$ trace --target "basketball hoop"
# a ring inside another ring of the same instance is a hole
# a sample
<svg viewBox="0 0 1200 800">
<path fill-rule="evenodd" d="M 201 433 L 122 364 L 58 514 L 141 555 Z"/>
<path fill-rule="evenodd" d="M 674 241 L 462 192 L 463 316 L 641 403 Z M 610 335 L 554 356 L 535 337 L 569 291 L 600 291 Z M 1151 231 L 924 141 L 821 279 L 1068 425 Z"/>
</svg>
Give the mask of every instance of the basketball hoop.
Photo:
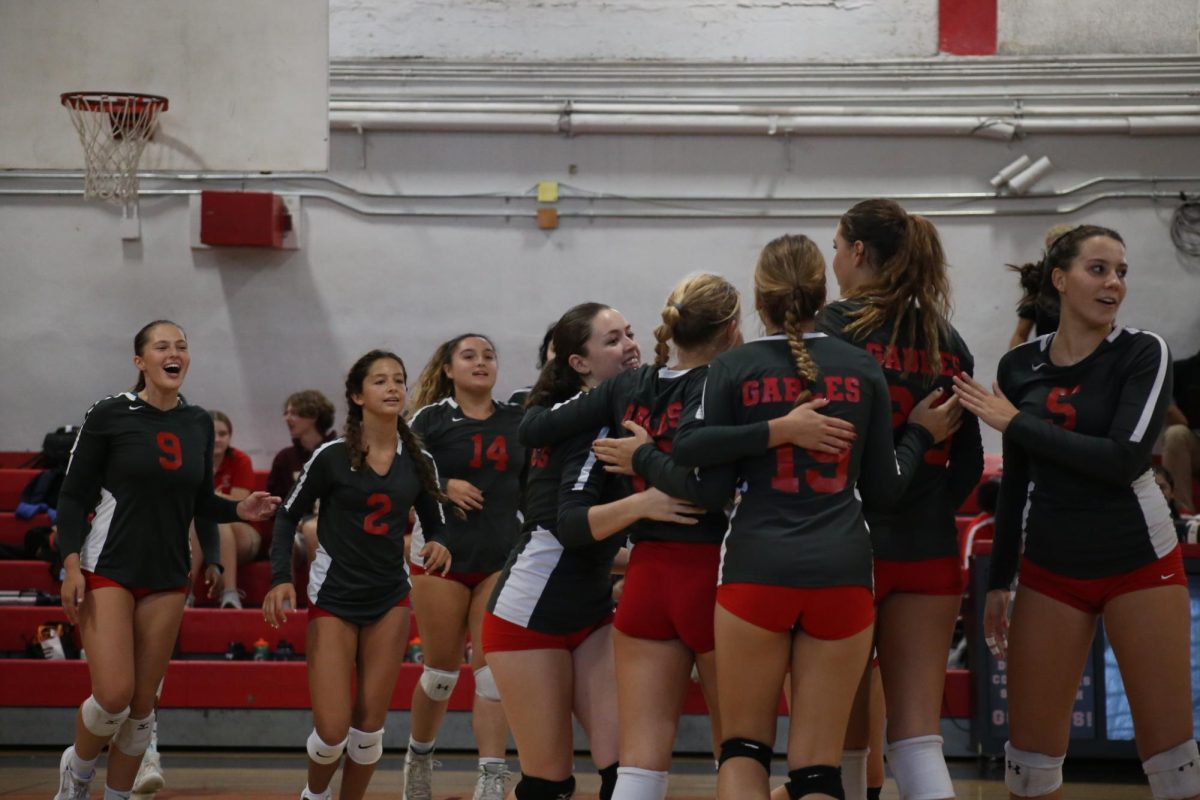
<svg viewBox="0 0 1200 800">
<path fill-rule="evenodd" d="M 136 207 L 138 191 L 137 167 L 142 153 L 154 131 L 159 113 L 168 110 L 168 98 L 155 95 L 97 91 L 93 92 L 69 92 L 61 95 L 61 104 L 68 109 L 84 149 L 85 157 L 84 197 L 97 198 L 129 207 Z"/>
</svg>

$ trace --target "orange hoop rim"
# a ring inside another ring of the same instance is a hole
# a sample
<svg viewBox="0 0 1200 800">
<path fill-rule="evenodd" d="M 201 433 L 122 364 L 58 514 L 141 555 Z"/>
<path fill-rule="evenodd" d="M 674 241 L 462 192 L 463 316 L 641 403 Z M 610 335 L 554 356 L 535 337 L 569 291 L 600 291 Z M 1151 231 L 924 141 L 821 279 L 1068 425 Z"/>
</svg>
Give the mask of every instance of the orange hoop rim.
<svg viewBox="0 0 1200 800">
<path fill-rule="evenodd" d="M 75 91 L 62 93 L 60 99 L 62 105 L 74 110 L 101 113 L 141 113 L 152 110 L 159 112 L 167 111 L 169 104 L 168 98 L 164 96 L 136 93 L 108 91 Z"/>
</svg>

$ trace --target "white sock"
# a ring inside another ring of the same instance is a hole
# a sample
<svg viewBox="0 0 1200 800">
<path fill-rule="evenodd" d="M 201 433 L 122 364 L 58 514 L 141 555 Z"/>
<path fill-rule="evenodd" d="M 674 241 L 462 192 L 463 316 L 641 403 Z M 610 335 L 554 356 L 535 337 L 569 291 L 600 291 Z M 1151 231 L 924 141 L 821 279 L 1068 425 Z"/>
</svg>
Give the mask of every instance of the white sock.
<svg viewBox="0 0 1200 800">
<path fill-rule="evenodd" d="M 106 785 L 104 795 L 104 800 L 129 800 L 130 796 L 130 792 L 116 790 Z"/>
<path fill-rule="evenodd" d="M 425 755 L 433 751 L 437 739 L 427 742 L 419 742 L 413 739 L 410 734 L 408 742 L 408 749 L 417 755 Z"/>
<path fill-rule="evenodd" d="M 482 767 L 491 764 L 505 764 L 506 760 L 502 758 L 486 757 L 479 757 L 478 762 L 479 766 Z"/>
<path fill-rule="evenodd" d="M 618 776 L 612 800 L 664 800 L 667 794 L 668 786 L 668 773 L 664 771 L 655 771 L 632 767 L 620 766 L 617 771 Z"/>
<path fill-rule="evenodd" d="M 324 792 L 318 793 L 314 792 L 306 785 L 304 790 L 302 796 L 306 798 L 311 798 L 314 800 L 330 800 L 331 796 L 331 787 L 328 787 Z"/>
<path fill-rule="evenodd" d="M 841 766 L 842 772 L 842 784 L 846 800 L 865 800 L 867 788 L 867 757 L 870 749 L 861 750 L 844 750 Z"/>
<path fill-rule="evenodd" d="M 89 779 L 94 773 L 94 767 L 99 757 L 88 760 L 81 759 L 73 747 L 71 749 L 71 756 L 68 765 L 69 769 L 74 776 L 79 779 Z"/>
</svg>

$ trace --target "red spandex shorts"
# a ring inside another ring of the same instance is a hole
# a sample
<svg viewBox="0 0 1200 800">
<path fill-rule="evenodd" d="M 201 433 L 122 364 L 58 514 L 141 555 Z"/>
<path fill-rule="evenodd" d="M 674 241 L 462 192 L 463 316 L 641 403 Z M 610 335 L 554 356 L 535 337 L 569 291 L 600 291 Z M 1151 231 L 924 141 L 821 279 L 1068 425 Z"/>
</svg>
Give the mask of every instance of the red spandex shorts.
<svg viewBox="0 0 1200 800">
<path fill-rule="evenodd" d="M 418 576 L 427 575 L 453 581 L 461 584 L 469 589 L 474 589 L 496 573 L 487 572 L 451 573 L 443 574 L 439 572 L 429 573 L 421 566 L 410 562 L 410 576 Z"/>
<path fill-rule="evenodd" d="M 875 599 L 877 606 L 891 593 L 901 593 L 925 595 L 961 595 L 964 588 L 964 577 L 960 561 L 955 555 L 941 558 L 913 561 L 894 561 L 875 559 L 874 566 Z"/>
<path fill-rule="evenodd" d="M 720 545 L 671 542 L 643 541 L 633 548 L 614 622 L 614 627 L 622 633 L 635 638 L 664 641 L 678 639 L 695 653 L 707 653 L 714 648 L 713 618 L 720 558 Z"/>
<path fill-rule="evenodd" d="M 611 614 L 597 623 L 567 634 L 550 634 L 538 632 L 503 619 L 490 612 L 485 612 L 481 637 L 484 653 L 498 652 L 547 649 L 574 651 L 595 632 L 612 623 L 613 618 Z"/>
<path fill-rule="evenodd" d="M 844 586 L 813 588 L 801 588 L 745 583 L 733 583 L 720 585 L 717 590 L 717 603 L 729 612 L 750 623 L 775 632 L 799 630 L 817 639 L 836 640 L 848 638 L 868 628 L 874 622 L 874 599 L 870 590 L 861 586 Z"/>
<path fill-rule="evenodd" d="M 186 594 L 188 588 L 187 584 L 181 586 L 162 589 L 153 589 L 138 587 L 130 587 L 109 578 L 84 570 L 82 572 L 85 582 L 85 593 L 101 588 L 112 587 L 121 588 L 131 593 L 136 602 L 150 595 L 160 593 L 177 593 Z"/>
<path fill-rule="evenodd" d="M 308 620 L 311 621 L 318 618 L 327 617 L 331 617 L 339 619 L 344 619 L 343 617 L 310 603 L 308 610 Z M 405 595 L 401 600 L 396 603 L 394 607 L 401 608 L 406 608 L 411 607 L 411 603 L 409 595 Z"/>
<path fill-rule="evenodd" d="M 1123 594 L 1161 586 L 1176 585 L 1187 586 L 1181 547 L 1176 546 L 1171 553 L 1143 567 L 1122 574 L 1096 579 L 1075 579 L 1062 576 L 1041 567 L 1022 557 L 1019 575 L 1020 585 L 1088 613 L 1099 614 L 1110 600 Z"/>
</svg>

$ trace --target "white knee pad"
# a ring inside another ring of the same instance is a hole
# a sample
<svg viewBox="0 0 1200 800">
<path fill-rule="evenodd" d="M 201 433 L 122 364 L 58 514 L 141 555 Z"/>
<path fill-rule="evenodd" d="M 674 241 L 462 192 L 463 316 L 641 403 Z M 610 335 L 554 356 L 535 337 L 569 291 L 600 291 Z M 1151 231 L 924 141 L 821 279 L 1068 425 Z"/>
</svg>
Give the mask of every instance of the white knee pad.
<svg viewBox="0 0 1200 800">
<path fill-rule="evenodd" d="M 1178 800 L 1192 797 L 1200 793 L 1200 751 L 1195 740 L 1188 740 L 1172 749 L 1155 755 L 1143 762 L 1143 769 L 1148 778 L 1154 800 Z"/>
<path fill-rule="evenodd" d="M 487 700 L 497 701 L 501 700 L 498 688 L 491 670 L 487 665 L 474 671 L 475 687 L 475 694 Z"/>
<path fill-rule="evenodd" d="M 383 752 L 383 739 L 384 731 L 383 727 L 373 732 L 366 732 L 350 727 L 347 743 L 347 755 L 350 760 L 362 765 L 369 765 L 378 762 Z"/>
<path fill-rule="evenodd" d="M 1005 745 L 1006 760 L 1005 783 L 1011 793 L 1026 797 L 1039 797 L 1057 790 L 1062 784 L 1062 767 L 1066 756 L 1053 756 L 1020 750 L 1007 741 Z"/>
<path fill-rule="evenodd" d="M 420 686 L 429 698 L 438 702 L 447 700 L 453 691 L 459 677 L 459 671 L 453 671 L 439 670 L 426 665 L 423 670 L 420 680 Z"/>
<path fill-rule="evenodd" d="M 307 750 L 309 758 L 315 763 L 322 765 L 332 764 L 339 760 L 346 746 L 348 739 L 343 739 L 340 743 L 333 745 L 324 742 L 314 728 L 307 741 Z"/>
<path fill-rule="evenodd" d="M 153 731 L 153 712 L 142 719 L 127 718 L 112 741 L 119 750 L 128 756 L 137 757 L 144 754 L 150 742 Z"/>
<path fill-rule="evenodd" d="M 869 749 L 850 750 L 846 748 L 843 752 L 841 763 L 841 780 L 846 800 L 865 800 L 867 787 L 867 761 Z"/>
<path fill-rule="evenodd" d="M 668 773 L 664 771 L 653 771 L 640 768 L 623 766 L 617 768 L 617 780 L 611 800 L 663 800 L 667 797 L 668 783 Z"/>
<path fill-rule="evenodd" d="M 954 797 L 955 792 L 943 754 L 943 737 L 936 735 L 927 735 L 889 742 L 887 749 L 887 761 L 899 788 L 900 796 L 905 800 L 942 800 Z"/>
<path fill-rule="evenodd" d="M 95 700 L 94 696 L 89 696 L 81 706 L 81 715 L 85 728 L 95 736 L 107 738 L 115 735 L 128 717 L 130 712 L 129 706 L 114 714 L 107 711 Z"/>
</svg>

